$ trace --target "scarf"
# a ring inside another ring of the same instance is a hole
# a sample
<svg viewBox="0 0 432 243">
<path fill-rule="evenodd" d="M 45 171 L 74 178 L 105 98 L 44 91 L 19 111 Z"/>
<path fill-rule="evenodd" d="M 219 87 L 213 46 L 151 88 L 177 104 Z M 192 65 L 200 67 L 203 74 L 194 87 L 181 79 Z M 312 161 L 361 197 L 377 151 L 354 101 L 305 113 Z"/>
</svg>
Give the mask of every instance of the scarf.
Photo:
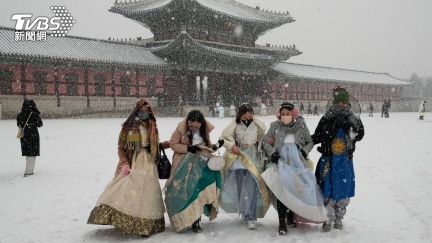
<svg viewBox="0 0 432 243">
<path fill-rule="evenodd" d="M 142 149 L 142 140 L 140 131 L 139 127 L 142 126 L 148 128 L 149 140 L 149 151 L 151 155 L 155 160 L 155 163 L 159 163 L 159 159 L 160 155 L 159 150 L 159 136 L 155 117 L 149 102 L 144 97 L 136 101 L 135 107 L 131 114 L 123 124 L 122 129 L 119 135 L 118 144 L 124 144 L 124 148 L 127 150 L 138 151 Z M 149 104 L 149 108 L 150 118 L 144 122 L 136 118 L 139 110 L 145 103 Z"/>
</svg>

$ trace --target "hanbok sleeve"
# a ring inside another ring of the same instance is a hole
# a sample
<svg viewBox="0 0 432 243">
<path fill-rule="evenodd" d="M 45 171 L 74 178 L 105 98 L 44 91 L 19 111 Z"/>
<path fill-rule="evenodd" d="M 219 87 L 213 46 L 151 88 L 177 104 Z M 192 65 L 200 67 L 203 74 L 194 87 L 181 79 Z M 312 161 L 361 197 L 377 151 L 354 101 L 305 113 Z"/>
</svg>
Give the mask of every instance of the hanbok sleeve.
<svg viewBox="0 0 432 243">
<path fill-rule="evenodd" d="M 271 156 L 276 150 L 273 145 L 268 142 L 268 139 L 271 138 L 275 139 L 275 122 L 270 123 L 270 127 L 266 134 L 263 137 L 262 142 L 262 146 L 267 156 Z"/>
</svg>

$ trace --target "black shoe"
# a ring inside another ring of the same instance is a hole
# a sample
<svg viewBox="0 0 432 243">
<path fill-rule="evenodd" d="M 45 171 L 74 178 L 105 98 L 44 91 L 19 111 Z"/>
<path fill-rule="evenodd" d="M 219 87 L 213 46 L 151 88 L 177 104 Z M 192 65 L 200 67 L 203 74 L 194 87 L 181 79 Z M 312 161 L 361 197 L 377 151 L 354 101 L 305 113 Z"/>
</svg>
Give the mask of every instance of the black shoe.
<svg viewBox="0 0 432 243">
<path fill-rule="evenodd" d="M 192 231 L 196 233 L 200 233 L 202 232 L 202 228 L 201 228 L 199 223 L 200 221 L 200 219 L 199 219 L 193 223 L 192 226 Z"/>
<path fill-rule="evenodd" d="M 278 235 L 286 235 L 288 230 L 287 229 L 286 223 L 285 225 L 281 225 L 279 226 Z"/>
<path fill-rule="evenodd" d="M 290 209 L 287 213 L 287 224 L 289 228 L 296 228 L 297 226 L 297 225 L 294 220 L 294 212 L 291 210 Z"/>
<path fill-rule="evenodd" d="M 286 235 L 288 231 L 287 228 L 287 213 L 288 209 L 283 203 L 278 200 L 277 201 L 277 208 L 279 223 L 279 227 L 278 234 L 281 235 Z"/>
<path fill-rule="evenodd" d="M 31 173 L 25 173 L 24 176 L 25 177 L 35 174 L 33 172 Z"/>
</svg>

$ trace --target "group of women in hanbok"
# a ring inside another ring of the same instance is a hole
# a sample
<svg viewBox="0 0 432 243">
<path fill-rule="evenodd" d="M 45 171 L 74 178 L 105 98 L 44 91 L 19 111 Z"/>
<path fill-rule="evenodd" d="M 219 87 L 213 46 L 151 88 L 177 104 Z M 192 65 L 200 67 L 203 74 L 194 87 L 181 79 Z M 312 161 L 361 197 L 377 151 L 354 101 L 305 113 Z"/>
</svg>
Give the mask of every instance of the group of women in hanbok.
<svg viewBox="0 0 432 243">
<path fill-rule="evenodd" d="M 140 235 L 144 237 L 165 231 L 165 222 L 164 218 L 165 206 L 174 229 L 178 232 L 190 227 L 197 233 L 202 231 L 199 222 L 203 213 L 213 219 L 217 216 L 218 201 L 221 185 L 221 171 L 210 169 L 207 163 L 213 152 L 222 146 L 224 140 L 220 139 L 215 145 L 211 143 L 209 134 L 215 127 L 206 120 L 201 112 L 197 110 L 191 111 L 185 119 L 179 123 L 169 142 L 159 143 L 158 130 L 155 117 L 149 102 L 143 98 L 137 101 L 131 114 L 122 126 L 118 142 L 118 150 L 119 160 L 114 177 L 100 196 L 88 219 L 88 224 L 112 225 L 126 232 Z M 157 167 L 160 156 L 160 149 L 170 148 L 174 151 L 170 176 L 163 190 L 165 194 L 165 203 L 164 205 Z"/>
<path fill-rule="evenodd" d="M 312 170 L 307 162 L 308 154 L 313 147 L 311 136 L 303 118 L 298 115 L 298 110 L 291 103 L 284 103 L 278 110 L 278 120 L 271 123 L 268 132 L 264 123 L 255 117 L 252 106 L 246 103 L 239 106 L 237 116 L 223 131 L 218 142 L 212 145 L 209 134 L 215 127 L 197 110 L 193 110 L 178 125 L 168 142 L 160 143 L 156 119 L 149 103 L 146 99 L 139 99 L 136 103 L 133 111 L 122 127 L 118 143 L 119 162 L 116 171 L 115 176 L 102 193 L 88 220 L 89 224 L 111 225 L 130 233 L 146 236 L 164 231 L 165 227 L 164 214 L 166 208 L 171 224 L 177 233 L 189 228 L 198 233 L 202 231 L 200 224 L 202 213 L 212 220 L 217 216 L 219 205 L 226 213 L 238 213 L 247 224 L 248 228 L 255 229 L 256 219 L 264 217 L 271 203 L 277 209 L 279 220 L 279 234 L 286 234 L 288 226 L 295 227 L 295 218 L 315 222 L 324 222 L 327 218 L 321 191 L 317 184 Z M 171 174 L 162 190 L 159 184 L 157 166 L 159 162 L 160 149 L 170 147 L 173 151 Z M 215 170 L 209 163 L 215 157 L 214 152 L 222 146 L 227 150 L 223 156 L 224 166 Z M 165 196 L 165 205 L 162 196 L 162 191 Z"/>
</svg>

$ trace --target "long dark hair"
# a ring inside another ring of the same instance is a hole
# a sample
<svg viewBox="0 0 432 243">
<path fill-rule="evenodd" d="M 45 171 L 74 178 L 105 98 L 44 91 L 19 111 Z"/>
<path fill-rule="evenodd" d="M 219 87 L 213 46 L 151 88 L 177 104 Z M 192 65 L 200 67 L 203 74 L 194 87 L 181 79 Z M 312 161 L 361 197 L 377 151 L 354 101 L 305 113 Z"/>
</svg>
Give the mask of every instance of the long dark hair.
<svg viewBox="0 0 432 243">
<path fill-rule="evenodd" d="M 242 116 L 248 112 L 252 113 L 253 115 L 254 113 L 254 111 L 252 106 L 248 103 L 244 103 L 239 106 L 239 110 L 236 117 L 236 123 L 238 124 L 242 121 L 240 120 L 241 116 Z"/>
<path fill-rule="evenodd" d="M 199 131 L 200 136 L 202 137 L 207 147 L 211 145 L 208 137 L 207 130 L 207 125 L 206 121 L 202 112 L 198 110 L 193 110 L 189 112 L 186 119 L 186 130 L 189 131 L 189 126 L 188 122 L 190 121 L 193 122 L 195 121 L 201 123 L 201 125 Z M 190 132 L 187 133 L 190 141 L 192 142 L 192 133 Z"/>
<path fill-rule="evenodd" d="M 30 114 L 30 112 L 37 113 L 39 116 L 40 112 L 37 107 L 35 101 L 31 99 L 25 99 L 23 102 L 21 112 L 24 114 Z"/>
</svg>

